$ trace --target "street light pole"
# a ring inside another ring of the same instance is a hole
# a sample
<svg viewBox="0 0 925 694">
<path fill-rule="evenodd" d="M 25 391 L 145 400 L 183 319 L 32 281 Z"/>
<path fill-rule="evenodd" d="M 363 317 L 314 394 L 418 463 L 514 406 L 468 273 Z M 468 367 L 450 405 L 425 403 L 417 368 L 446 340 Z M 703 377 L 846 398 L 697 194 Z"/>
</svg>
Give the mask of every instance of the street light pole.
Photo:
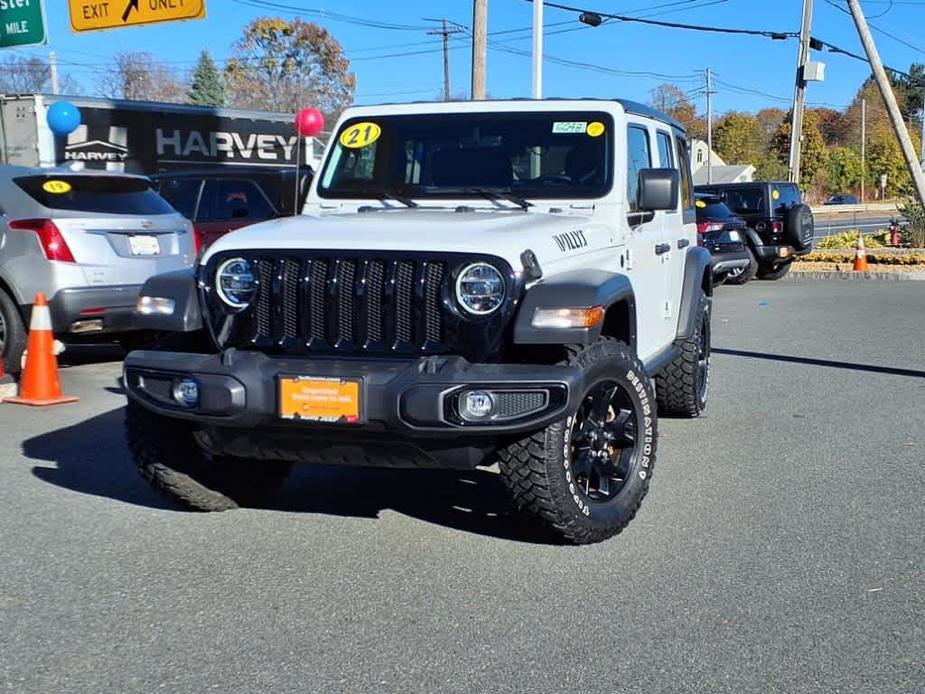
<svg viewBox="0 0 925 694">
<path fill-rule="evenodd" d="M 532 73 L 532 92 L 534 100 L 542 98 L 542 71 L 543 49 L 543 20 L 544 0 L 533 0 L 533 36 Z"/>
<path fill-rule="evenodd" d="M 707 183 L 712 185 L 713 151 L 713 136 L 712 129 L 713 125 L 712 112 L 712 77 L 711 68 L 706 68 L 706 97 L 707 119 L 707 143 L 708 147 L 707 158 Z"/>
<path fill-rule="evenodd" d="M 790 153 L 788 177 L 789 181 L 799 183 L 800 176 L 802 132 L 805 101 L 805 93 L 806 83 L 804 74 L 806 65 L 809 60 L 812 16 L 813 10 L 813 0 L 803 0 L 803 7 L 795 91 L 791 123 L 791 132 Z"/>
</svg>

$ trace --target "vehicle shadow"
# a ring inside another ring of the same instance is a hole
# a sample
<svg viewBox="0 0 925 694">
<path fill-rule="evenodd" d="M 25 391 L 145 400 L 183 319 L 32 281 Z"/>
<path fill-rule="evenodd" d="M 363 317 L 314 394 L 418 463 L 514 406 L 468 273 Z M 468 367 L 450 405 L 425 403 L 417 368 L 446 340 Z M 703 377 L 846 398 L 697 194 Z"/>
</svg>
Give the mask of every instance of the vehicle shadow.
<svg viewBox="0 0 925 694">
<path fill-rule="evenodd" d="M 78 344 L 67 344 L 65 350 L 58 358 L 59 366 L 63 368 L 83 365 L 123 361 L 125 355 L 124 351 L 118 344 L 97 343 Z"/>
<path fill-rule="evenodd" d="M 835 361 L 815 358 L 794 356 L 714 347 L 711 351 L 716 354 L 763 360 L 794 363 L 833 368 L 852 370 L 864 372 L 904 376 L 916 378 L 925 378 L 925 371 L 918 370 L 859 363 Z"/>
<path fill-rule="evenodd" d="M 427 522 L 470 533 L 522 542 L 548 544 L 557 542 L 556 538 L 539 532 L 514 513 L 501 480 L 495 472 L 481 469 L 465 471 L 381 469 L 314 465 L 295 465 L 290 476 L 268 510 L 368 518 L 377 518 L 383 510 L 391 510 Z M 32 473 L 42 481 L 80 493 L 110 498 L 127 503 L 156 509 L 181 511 L 149 488 L 134 469 L 123 436 L 123 409 L 118 408 L 71 426 L 34 437 L 23 442 L 24 455 L 33 460 L 55 464 L 34 466 Z"/>
</svg>

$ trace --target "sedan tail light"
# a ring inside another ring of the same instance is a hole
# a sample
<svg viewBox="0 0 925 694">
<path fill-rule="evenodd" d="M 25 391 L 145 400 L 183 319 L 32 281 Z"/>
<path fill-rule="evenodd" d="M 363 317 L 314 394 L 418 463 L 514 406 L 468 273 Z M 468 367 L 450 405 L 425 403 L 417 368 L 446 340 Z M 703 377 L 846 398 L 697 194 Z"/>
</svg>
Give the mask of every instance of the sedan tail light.
<svg viewBox="0 0 925 694">
<path fill-rule="evenodd" d="M 34 231 L 38 237 L 43 250 L 48 260 L 75 263 L 75 259 L 60 231 L 51 219 L 20 219 L 10 221 L 9 226 L 13 229 Z"/>
<path fill-rule="evenodd" d="M 697 223 L 697 232 L 700 234 L 723 230 L 725 228 L 725 224 L 721 222 L 709 221 Z"/>
</svg>

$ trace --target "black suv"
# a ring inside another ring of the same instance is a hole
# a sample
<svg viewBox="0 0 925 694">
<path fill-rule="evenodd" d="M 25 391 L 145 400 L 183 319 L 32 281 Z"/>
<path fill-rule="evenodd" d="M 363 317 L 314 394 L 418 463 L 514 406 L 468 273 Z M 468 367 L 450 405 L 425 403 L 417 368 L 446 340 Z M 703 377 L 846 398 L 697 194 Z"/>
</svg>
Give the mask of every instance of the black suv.
<svg viewBox="0 0 925 694">
<path fill-rule="evenodd" d="M 742 273 L 728 278 L 726 282 L 742 284 L 757 276 L 762 279 L 774 280 L 786 275 L 795 256 L 806 254 L 812 251 L 814 232 L 813 216 L 809 207 L 803 203 L 801 192 L 795 183 L 776 181 L 717 184 L 696 187 L 696 192 L 722 196 L 727 206 L 748 224 L 746 238 L 748 251 L 751 257 L 751 264 Z"/>
</svg>

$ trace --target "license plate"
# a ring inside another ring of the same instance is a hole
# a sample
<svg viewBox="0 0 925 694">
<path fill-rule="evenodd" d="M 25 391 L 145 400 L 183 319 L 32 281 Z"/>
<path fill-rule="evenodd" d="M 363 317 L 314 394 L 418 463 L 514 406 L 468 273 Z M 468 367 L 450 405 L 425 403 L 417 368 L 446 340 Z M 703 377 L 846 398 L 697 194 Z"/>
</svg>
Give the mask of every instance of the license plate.
<svg viewBox="0 0 925 694">
<path fill-rule="evenodd" d="M 156 236 L 144 235 L 128 236 L 130 250 L 132 255 L 141 256 L 151 256 L 160 254 L 159 242 Z"/>
<path fill-rule="evenodd" d="M 354 424 L 360 420 L 360 381 L 352 379 L 331 378 L 307 376 L 288 376 L 279 378 L 279 414 L 281 418 L 314 422 Z"/>
</svg>

